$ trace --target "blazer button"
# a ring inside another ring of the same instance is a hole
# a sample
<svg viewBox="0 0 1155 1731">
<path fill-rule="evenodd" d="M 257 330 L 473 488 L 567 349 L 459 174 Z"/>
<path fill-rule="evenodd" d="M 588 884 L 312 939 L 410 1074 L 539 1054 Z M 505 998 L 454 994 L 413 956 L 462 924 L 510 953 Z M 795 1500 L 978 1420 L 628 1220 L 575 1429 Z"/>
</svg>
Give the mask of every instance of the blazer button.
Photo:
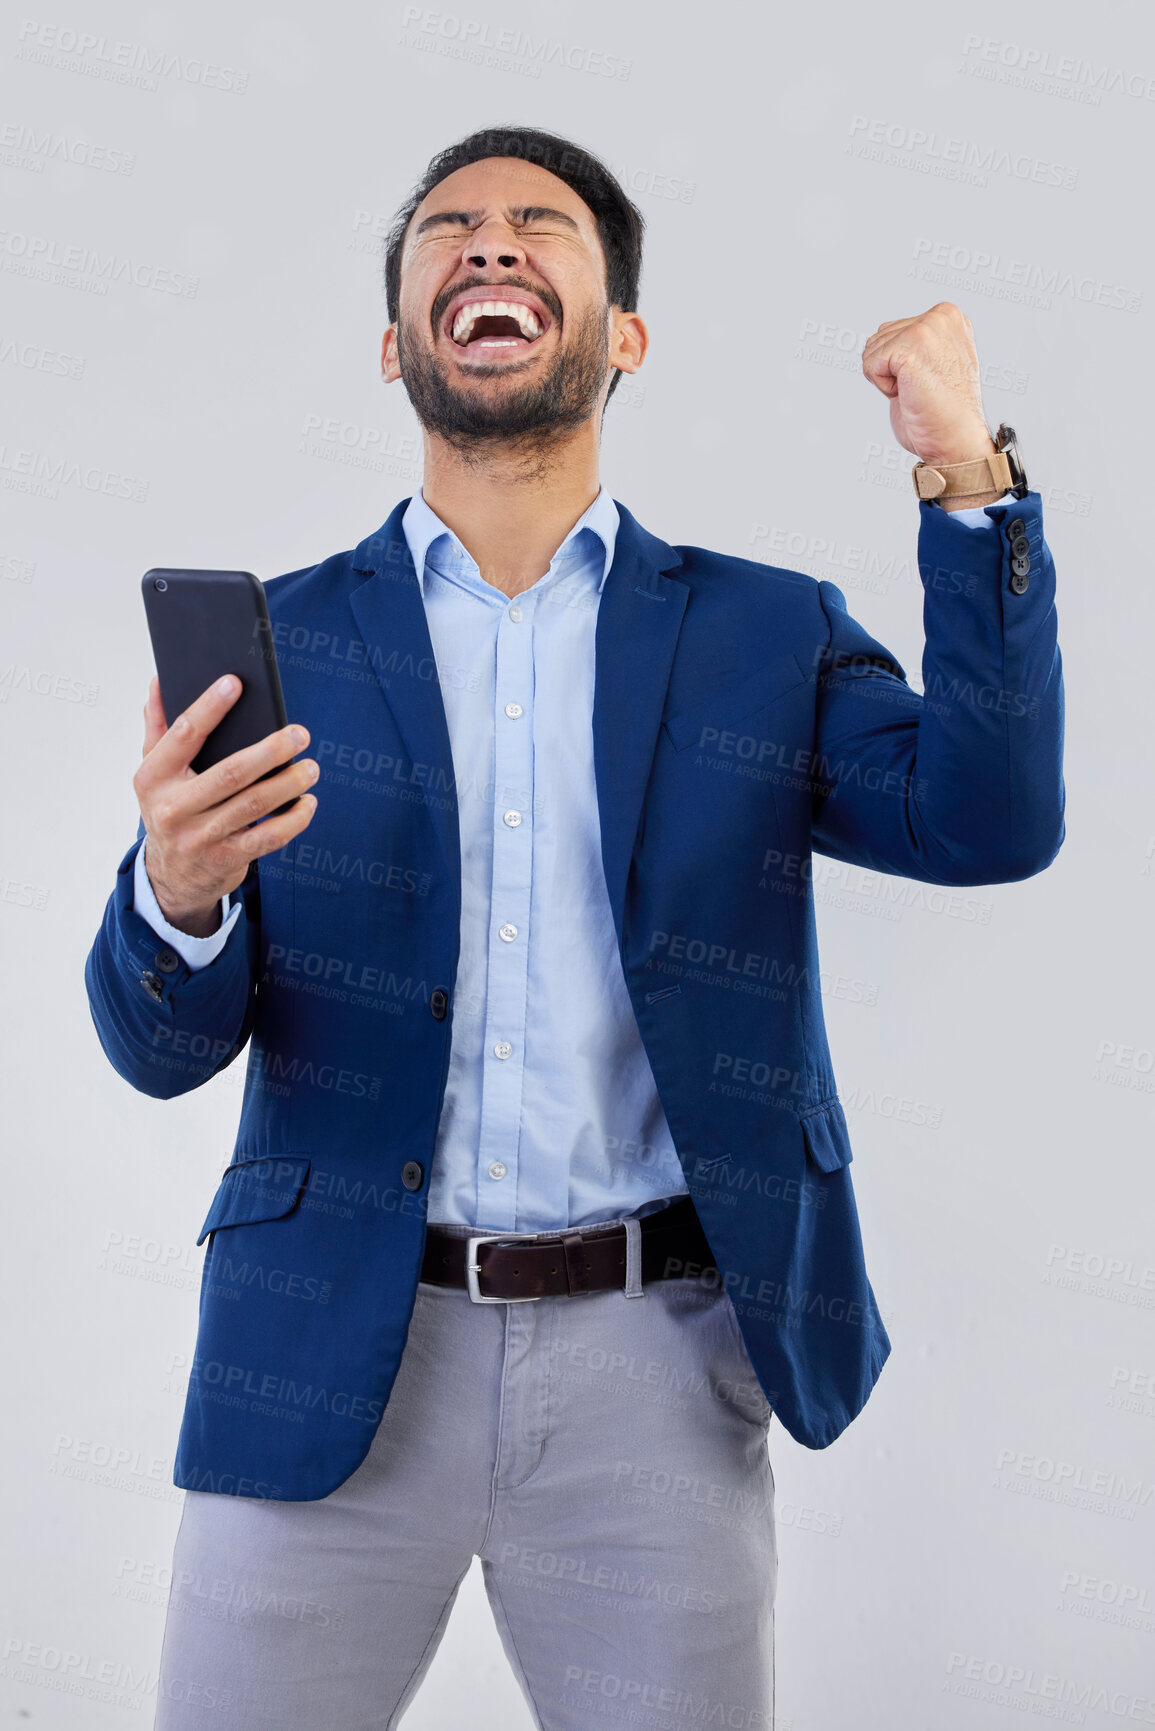
<svg viewBox="0 0 1155 1731">
<path fill-rule="evenodd" d="M 430 995 L 429 1006 L 435 1019 L 444 1020 L 447 1014 L 449 1001 L 447 992 L 441 988 L 434 988 Z"/>
<path fill-rule="evenodd" d="M 1029 555 L 1030 547 L 1029 539 L 1024 535 L 1020 535 L 1013 538 L 1011 545 L 1011 551 L 1013 555 L 1021 557 Z"/>
<path fill-rule="evenodd" d="M 154 964 L 161 973 L 168 974 L 174 973 L 179 967 L 179 956 L 172 950 L 164 947 L 154 955 Z"/>
<path fill-rule="evenodd" d="M 160 1002 L 163 998 L 163 983 L 157 975 L 146 969 L 141 975 L 140 982 L 142 986 L 155 1001 Z"/>
<path fill-rule="evenodd" d="M 1011 567 L 1014 575 L 1024 577 L 1029 575 L 1030 567 L 1030 561 L 1028 556 L 1014 556 L 1011 561 Z"/>
<path fill-rule="evenodd" d="M 1015 571 L 1010 580 L 1010 586 L 1013 592 L 1017 594 L 1021 594 L 1025 592 L 1029 585 L 1029 577 L 1024 573 Z"/>
<path fill-rule="evenodd" d="M 1007 534 L 1012 540 L 1024 534 L 1026 526 L 1024 521 L 1019 518 L 1015 518 L 1007 527 Z"/>
<path fill-rule="evenodd" d="M 418 1161 L 408 1161 L 403 1165 L 401 1176 L 404 1187 L 411 1192 L 420 1190 L 424 1176 L 423 1166 Z"/>
</svg>

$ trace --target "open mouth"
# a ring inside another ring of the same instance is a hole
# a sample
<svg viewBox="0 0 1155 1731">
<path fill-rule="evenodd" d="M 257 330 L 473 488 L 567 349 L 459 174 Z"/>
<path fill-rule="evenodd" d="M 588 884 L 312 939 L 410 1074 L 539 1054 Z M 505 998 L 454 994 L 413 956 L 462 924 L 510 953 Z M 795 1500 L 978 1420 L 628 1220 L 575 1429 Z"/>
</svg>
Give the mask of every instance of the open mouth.
<svg viewBox="0 0 1155 1731">
<path fill-rule="evenodd" d="M 510 355 L 529 350 L 548 330 L 551 321 L 543 309 L 540 313 L 524 302 L 499 298 L 485 299 L 479 297 L 464 300 L 451 310 L 446 321 L 446 333 L 454 344 L 476 356 Z"/>
</svg>

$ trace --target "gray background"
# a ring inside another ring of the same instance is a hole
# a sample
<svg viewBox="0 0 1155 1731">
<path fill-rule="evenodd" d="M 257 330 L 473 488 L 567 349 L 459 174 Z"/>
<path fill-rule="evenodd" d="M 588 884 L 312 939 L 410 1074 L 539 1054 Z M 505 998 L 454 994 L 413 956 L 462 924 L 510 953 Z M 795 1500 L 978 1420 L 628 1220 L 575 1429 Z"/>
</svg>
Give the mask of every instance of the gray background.
<svg viewBox="0 0 1155 1731">
<path fill-rule="evenodd" d="M 89 1019 L 81 968 L 137 817 L 132 788 L 151 661 L 137 585 L 151 564 L 245 567 L 267 578 L 355 544 L 420 484 L 418 428 L 401 389 L 381 386 L 379 232 L 432 153 L 474 126 L 519 121 L 562 130 L 621 172 L 650 223 L 641 302 L 653 348 L 606 415 L 603 480 L 654 533 L 831 577 L 917 685 L 922 640 L 911 458 L 893 446 L 885 401 L 859 374 L 861 344 L 880 322 L 953 299 L 973 318 L 990 421 L 1016 424 L 1055 559 L 1068 690 L 1068 842 L 1045 875 L 930 906 L 923 886 L 817 862 L 824 968 L 876 988 L 873 1004 L 827 994 L 828 1029 L 851 1128 L 867 1262 L 895 1348 L 867 1408 L 834 1448 L 810 1453 L 771 1425 L 781 1560 L 778 1618 L 778 1731 L 1013 1726 L 1039 1710 L 1084 1724 L 1155 1723 L 1155 1254 L 1150 1173 L 1155 1062 L 1148 961 L 1155 878 L 1147 656 L 1153 622 L 1140 451 L 1148 452 L 1154 32 L 1122 5 L 799 8 L 521 4 L 457 13 L 389 6 L 94 6 L 81 3 L 0 33 L 4 85 L 0 729 L 6 782 L 0 864 L 8 1166 L 3 1280 L 11 1343 L 2 1497 L 18 1540 L 0 1669 L 5 1715 L 55 1730 L 151 1725 L 152 1698 L 116 1680 L 155 1672 L 179 1501 L 170 1472 L 196 1318 L 197 1230 L 233 1143 L 244 1065 L 170 1104 L 138 1096 L 106 1065 Z M 528 1726 L 475 1573 L 406 1726 Z M 66 1694 L 62 1651 L 95 1679 Z"/>
</svg>

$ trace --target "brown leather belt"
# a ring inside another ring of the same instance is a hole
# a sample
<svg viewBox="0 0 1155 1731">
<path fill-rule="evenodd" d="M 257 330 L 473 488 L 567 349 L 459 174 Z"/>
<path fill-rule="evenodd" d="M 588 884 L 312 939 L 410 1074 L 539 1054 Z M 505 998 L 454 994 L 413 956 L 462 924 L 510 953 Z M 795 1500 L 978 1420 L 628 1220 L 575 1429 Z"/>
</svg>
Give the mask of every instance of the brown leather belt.
<svg viewBox="0 0 1155 1731">
<path fill-rule="evenodd" d="M 479 1233 L 466 1237 L 447 1232 L 437 1224 L 429 1224 L 420 1279 L 426 1283 L 467 1289 L 475 1302 L 503 1302 L 625 1288 L 627 1229 L 620 1222 L 562 1232 L 533 1235 Z M 670 1278 L 696 1278 L 717 1268 L 691 1198 L 686 1196 L 640 1219 L 641 1282 Z"/>
</svg>

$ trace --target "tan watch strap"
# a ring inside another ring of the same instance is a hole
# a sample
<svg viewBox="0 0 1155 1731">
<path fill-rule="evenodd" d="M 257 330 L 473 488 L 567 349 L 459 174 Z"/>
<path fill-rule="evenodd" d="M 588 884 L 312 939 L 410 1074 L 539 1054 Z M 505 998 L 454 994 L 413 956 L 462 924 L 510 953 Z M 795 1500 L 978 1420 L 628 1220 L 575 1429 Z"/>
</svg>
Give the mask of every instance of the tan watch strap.
<svg viewBox="0 0 1155 1731">
<path fill-rule="evenodd" d="M 912 466 L 912 477 L 919 499 L 933 499 L 984 496 L 994 490 L 1001 494 L 1014 486 L 1009 460 L 1004 451 L 989 453 L 970 461 L 948 465 L 930 465 L 921 461 Z"/>
</svg>

